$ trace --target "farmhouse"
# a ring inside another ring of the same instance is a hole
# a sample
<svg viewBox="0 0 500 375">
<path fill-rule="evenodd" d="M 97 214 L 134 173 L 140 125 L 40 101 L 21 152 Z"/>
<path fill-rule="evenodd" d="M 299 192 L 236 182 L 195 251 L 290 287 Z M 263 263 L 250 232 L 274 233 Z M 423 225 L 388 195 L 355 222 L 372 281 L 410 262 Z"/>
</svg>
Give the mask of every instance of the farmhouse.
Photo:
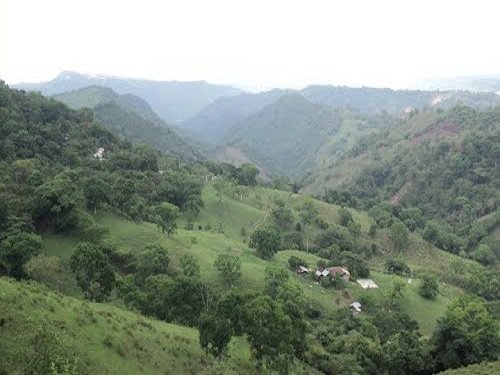
<svg viewBox="0 0 500 375">
<path fill-rule="evenodd" d="M 316 270 L 315 275 L 319 278 L 325 277 L 329 275 L 331 275 L 331 277 L 335 277 L 338 276 L 344 280 L 344 281 L 348 282 L 350 278 L 350 274 L 348 270 L 342 267 L 329 267 L 331 268 L 320 269 Z"/>
<path fill-rule="evenodd" d="M 310 271 L 309 270 L 308 268 L 301 265 L 301 266 L 298 267 L 296 271 L 298 273 L 296 274 L 304 275 L 302 274 L 306 274 Z"/>
</svg>

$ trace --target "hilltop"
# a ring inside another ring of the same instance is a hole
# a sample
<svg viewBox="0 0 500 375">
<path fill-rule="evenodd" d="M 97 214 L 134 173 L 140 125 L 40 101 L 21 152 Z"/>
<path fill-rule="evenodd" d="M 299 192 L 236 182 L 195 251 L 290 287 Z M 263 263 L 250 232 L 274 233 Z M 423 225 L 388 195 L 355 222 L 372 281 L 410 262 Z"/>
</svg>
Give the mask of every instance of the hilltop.
<svg viewBox="0 0 500 375">
<path fill-rule="evenodd" d="M 132 94 L 145 99 L 157 114 L 164 120 L 173 123 L 185 120 L 220 97 L 240 94 L 240 90 L 229 86 L 215 85 L 204 82 L 160 81 L 145 80 L 121 77 L 116 77 L 93 75 L 87 75 L 69 71 L 64 71 L 51 81 L 32 84 L 28 83 L 18 84 L 12 87 L 32 91 L 39 91 L 45 95 L 54 95 L 94 85 L 108 87 L 120 94 Z"/>
</svg>

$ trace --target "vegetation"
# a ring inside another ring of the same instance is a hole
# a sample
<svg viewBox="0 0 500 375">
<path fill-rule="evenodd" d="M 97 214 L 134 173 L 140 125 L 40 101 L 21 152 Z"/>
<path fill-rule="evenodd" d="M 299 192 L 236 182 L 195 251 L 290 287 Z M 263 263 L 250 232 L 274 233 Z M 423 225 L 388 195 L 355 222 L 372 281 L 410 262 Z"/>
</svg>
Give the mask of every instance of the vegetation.
<svg viewBox="0 0 500 375">
<path fill-rule="evenodd" d="M 499 296 L 494 241 L 497 213 L 491 210 L 469 221 L 465 208 L 455 224 L 418 205 L 384 201 L 376 192 L 370 198 L 335 190 L 326 194 L 330 204 L 296 193 L 296 186 L 284 180 L 279 183 L 283 190 L 266 188 L 256 167 L 246 162 L 238 167 L 213 161 L 187 163 L 170 159 L 147 147 L 134 146 L 95 124 L 90 110 L 75 111 L 39 95 L 14 91 L 2 84 L 0 92 L 1 139 L 0 180 L 0 294 L 0 373 L 204 373 L 292 373 L 425 374 L 497 359 L 500 348 L 497 323 Z M 363 289 L 356 280 L 371 277 L 379 288 Z M 348 269 L 350 280 L 336 271 Z M 297 274 L 299 266 L 308 267 L 308 272 Z M 315 270 L 328 271 L 328 275 L 317 275 Z"/>
</svg>

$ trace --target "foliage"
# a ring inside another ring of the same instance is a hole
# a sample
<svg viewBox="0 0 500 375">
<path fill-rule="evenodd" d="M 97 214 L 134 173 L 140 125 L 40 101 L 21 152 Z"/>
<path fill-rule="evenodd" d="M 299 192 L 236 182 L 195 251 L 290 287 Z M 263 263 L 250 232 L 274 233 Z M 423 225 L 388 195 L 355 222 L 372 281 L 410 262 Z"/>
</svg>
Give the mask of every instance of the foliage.
<svg viewBox="0 0 500 375">
<path fill-rule="evenodd" d="M 495 263 L 496 259 L 495 255 L 492 251 L 489 246 L 485 244 L 482 244 L 478 246 L 478 247 L 471 255 L 472 258 L 485 265 L 490 265 Z"/>
<path fill-rule="evenodd" d="M 226 254 L 219 254 L 214 263 L 215 268 L 219 271 L 227 287 L 230 287 L 236 284 L 241 277 L 241 262 L 238 257 Z"/>
<path fill-rule="evenodd" d="M 411 276 L 411 270 L 410 268 L 403 260 L 390 258 L 392 259 L 388 259 L 385 263 L 385 267 L 386 271 L 390 274 L 395 274 L 401 276 Z"/>
<path fill-rule="evenodd" d="M 170 261 L 169 255 L 164 247 L 160 245 L 147 245 L 138 255 L 135 264 L 136 271 L 135 274 L 138 279 L 143 280 L 150 276 L 161 274 L 167 274 Z"/>
<path fill-rule="evenodd" d="M 406 227 L 403 223 L 399 222 L 394 222 L 390 228 L 390 237 L 393 243 L 395 251 L 402 251 L 408 246 L 409 242 L 409 238 L 408 231 Z"/>
<path fill-rule="evenodd" d="M 205 314 L 200 317 L 199 330 L 199 338 L 201 347 L 205 349 L 207 356 L 210 352 L 214 357 L 220 357 L 226 350 L 231 338 L 231 328 L 230 323 L 227 319 Z"/>
<path fill-rule="evenodd" d="M 156 208 L 155 212 L 156 214 L 156 222 L 159 229 L 161 229 L 162 233 L 166 233 L 170 236 L 176 232 L 177 226 L 176 221 L 179 215 L 178 208 L 174 205 L 167 202 L 164 202 Z"/>
<path fill-rule="evenodd" d="M 115 276 L 110 264 L 108 257 L 105 252 L 105 248 L 101 246 L 95 245 L 88 243 L 79 243 L 75 248 L 74 252 L 70 260 L 70 266 L 76 277 L 77 283 L 84 293 L 86 298 L 99 302 L 105 300 L 113 288 L 115 281 Z"/>
<path fill-rule="evenodd" d="M 265 289 L 267 294 L 274 298 L 277 296 L 279 288 L 284 284 L 285 284 L 289 277 L 288 271 L 284 268 L 278 266 L 270 265 L 265 268 Z"/>
<path fill-rule="evenodd" d="M 0 243 L 0 267 L 4 269 L 7 275 L 20 279 L 26 276 L 26 272 L 24 266 L 31 258 L 40 252 L 42 245 L 42 240 L 40 236 L 35 234 L 22 231 L 13 228 L 12 230 L 8 231 Z"/>
<path fill-rule="evenodd" d="M 281 241 L 281 236 L 278 230 L 272 227 L 264 227 L 264 228 L 255 230 L 252 234 L 250 238 L 250 247 L 255 248 L 258 256 L 264 259 L 270 259 L 278 251 Z"/>
<path fill-rule="evenodd" d="M 483 302 L 477 299 L 469 297 L 461 297 L 449 306 L 444 317 L 438 321 L 437 327 L 433 337 L 434 350 L 434 354 L 436 358 L 438 369 L 454 368 L 480 362 L 484 360 L 493 360 L 497 359 L 500 352 L 500 340 L 495 320 L 487 310 Z"/>
<path fill-rule="evenodd" d="M 430 299 L 435 299 L 438 293 L 438 282 L 436 278 L 434 276 L 430 275 L 423 275 L 420 282 L 419 289 L 419 294 L 425 298 Z"/>
<path fill-rule="evenodd" d="M 180 259 L 181 267 L 183 275 L 187 277 L 198 278 L 199 278 L 200 274 L 200 266 L 198 262 L 194 256 L 190 254 L 183 254 Z"/>
<path fill-rule="evenodd" d="M 296 271 L 297 270 L 299 266 L 307 267 L 309 265 L 304 260 L 296 256 L 292 256 L 288 259 L 288 263 L 289 267 L 292 271 Z"/>
</svg>

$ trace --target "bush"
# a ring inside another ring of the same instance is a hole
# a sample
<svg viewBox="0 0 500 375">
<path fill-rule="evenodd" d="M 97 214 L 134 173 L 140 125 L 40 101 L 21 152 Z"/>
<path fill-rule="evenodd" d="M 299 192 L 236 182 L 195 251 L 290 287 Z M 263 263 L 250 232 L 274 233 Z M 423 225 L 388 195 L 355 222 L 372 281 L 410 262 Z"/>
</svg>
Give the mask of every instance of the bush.
<svg viewBox="0 0 500 375">
<path fill-rule="evenodd" d="M 496 259 L 495 255 L 492 251 L 488 245 L 482 244 L 471 254 L 471 258 L 485 265 L 490 265 L 494 264 Z"/>
<path fill-rule="evenodd" d="M 435 299 L 438 293 L 438 282 L 436 278 L 434 276 L 430 275 L 423 275 L 421 279 L 420 285 L 419 288 L 419 294 L 423 297 L 427 299 Z"/>
<path fill-rule="evenodd" d="M 410 268 L 407 264 L 400 260 L 396 259 L 390 259 L 386 261 L 385 266 L 386 271 L 390 274 L 395 274 L 401 276 L 410 276 L 411 272 Z"/>
<path fill-rule="evenodd" d="M 291 256 L 288 260 L 289 268 L 294 271 L 300 266 L 302 266 L 307 267 L 307 263 L 303 260 L 300 258 L 296 256 Z"/>
</svg>

